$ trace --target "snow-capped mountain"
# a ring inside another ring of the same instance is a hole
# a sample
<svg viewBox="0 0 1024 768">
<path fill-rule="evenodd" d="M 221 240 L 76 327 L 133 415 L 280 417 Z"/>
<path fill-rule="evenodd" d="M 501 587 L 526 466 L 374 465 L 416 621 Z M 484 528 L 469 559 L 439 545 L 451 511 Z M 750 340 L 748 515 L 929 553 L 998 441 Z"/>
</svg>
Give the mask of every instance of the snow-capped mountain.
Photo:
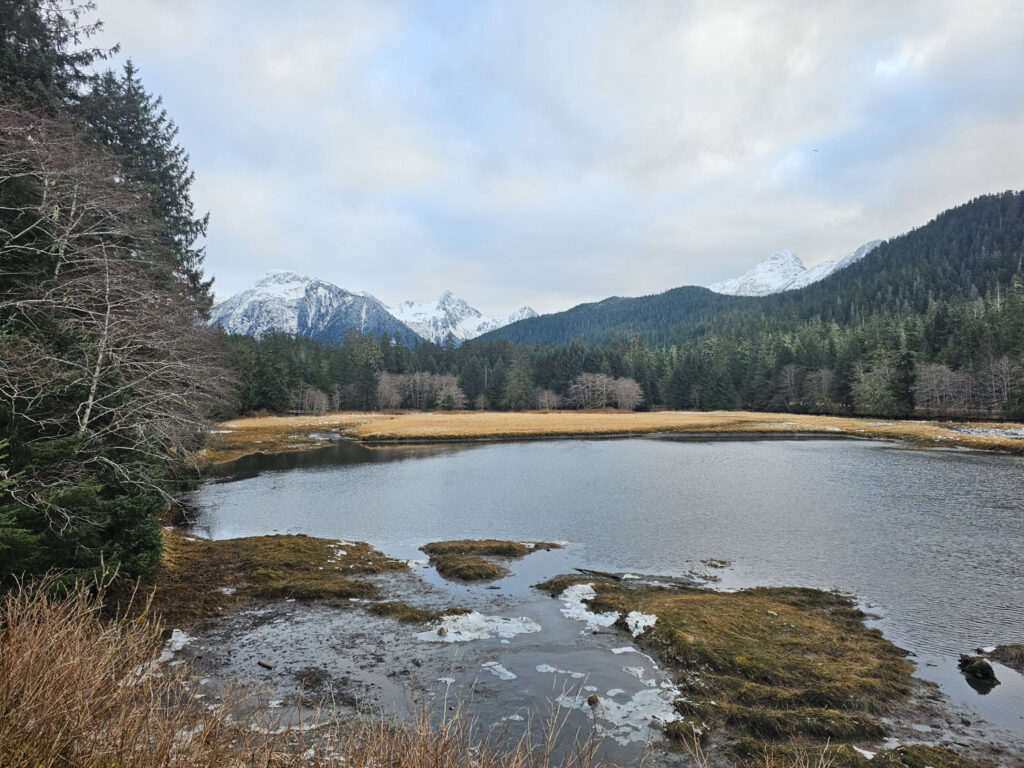
<svg viewBox="0 0 1024 768">
<path fill-rule="evenodd" d="M 278 271 L 269 273 L 249 288 L 214 306 L 211 311 L 210 325 L 219 324 L 228 332 L 258 337 L 270 331 L 274 331 L 310 337 L 325 342 L 342 341 L 350 329 L 376 336 L 398 334 L 403 343 L 413 345 L 419 337 L 415 332 L 391 314 L 379 300 L 367 294 L 354 294 L 330 283 L 291 272 Z"/>
<path fill-rule="evenodd" d="M 391 309 L 394 316 L 425 338 L 439 344 L 444 342 L 449 333 L 460 343 L 519 320 L 538 316 L 532 308 L 525 306 L 506 317 L 494 318 L 486 316 L 450 291 L 445 289 L 436 301 L 427 303 L 411 301 L 406 301 Z"/>
<path fill-rule="evenodd" d="M 709 289 L 717 293 L 742 296 L 761 296 L 801 288 L 819 281 L 840 270 L 860 260 L 881 244 L 882 240 L 874 240 L 863 245 L 839 261 L 827 261 L 808 269 L 796 255 L 788 250 L 779 251 L 770 255 L 742 276 L 709 285 Z"/>
</svg>

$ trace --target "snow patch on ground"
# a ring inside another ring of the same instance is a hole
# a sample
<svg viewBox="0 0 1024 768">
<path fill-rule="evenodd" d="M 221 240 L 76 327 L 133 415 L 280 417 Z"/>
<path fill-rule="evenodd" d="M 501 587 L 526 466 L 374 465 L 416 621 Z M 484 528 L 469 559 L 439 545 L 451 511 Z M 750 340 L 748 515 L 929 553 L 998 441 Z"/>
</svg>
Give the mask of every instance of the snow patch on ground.
<svg viewBox="0 0 1024 768">
<path fill-rule="evenodd" d="M 657 620 L 657 616 L 636 611 L 631 611 L 626 618 L 626 623 L 633 636 L 637 637 L 648 629 L 653 627 Z"/>
<path fill-rule="evenodd" d="M 854 750 L 868 760 L 873 759 L 877 752 L 875 752 L 855 746 L 852 746 Z"/>
<path fill-rule="evenodd" d="M 592 612 L 584 601 L 594 598 L 596 594 L 591 584 L 580 584 L 567 587 L 558 598 L 564 603 L 560 611 L 567 618 L 585 622 L 588 630 L 593 631 L 610 626 L 619 618 L 619 613 L 615 611 L 600 613 Z"/>
<path fill-rule="evenodd" d="M 447 643 L 464 642 L 495 637 L 507 639 L 519 634 L 541 632 L 541 625 L 527 617 L 510 618 L 484 615 L 474 611 L 467 614 L 444 617 L 436 627 L 430 630 L 418 633 L 414 636 L 423 641 Z"/>
<path fill-rule="evenodd" d="M 1001 437 L 1018 440 L 1024 440 L 1024 427 L 1020 428 L 980 427 L 951 427 L 950 430 L 958 433 L 985 436 Z"/>
</svg>

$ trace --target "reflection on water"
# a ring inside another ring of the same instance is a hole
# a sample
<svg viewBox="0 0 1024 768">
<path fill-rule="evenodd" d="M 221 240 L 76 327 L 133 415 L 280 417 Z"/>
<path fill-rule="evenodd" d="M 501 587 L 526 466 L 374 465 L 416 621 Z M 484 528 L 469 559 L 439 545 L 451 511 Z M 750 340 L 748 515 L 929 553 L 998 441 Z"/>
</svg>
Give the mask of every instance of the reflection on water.
<svg viewBox="0 0 1024 768">
<path fill-rule="evenodd" d="M 789 584 L 848 590 L 861 599 L 893 641 L 917 654 L 920 672 L 992 720 L 1024 731 L 1024 685 L 1019 674 L 1001 668 L 1003 683 L 982 700 L 956 671 L 957 654 L 981 646 L 1024 641 L 1024 460 L 1016 457 L 960 452 L 910 450 L 894 444 L 836 440 L 799 441 L 626 439 L 370 448 L 344 441 L 320 451 L 242 459 L 225 475 L 190 496 L 200 511 L 197 525 L 214 538 L 282 532 L 367 540 L 392 555 L 416 558 L 418 546 L 429 540 L 475 537 L 570 541 L 582 545 L 582 567 L 682 575 L 712 556 L 733 562 L 722 575 L 722 587 Z"/>
</svg>

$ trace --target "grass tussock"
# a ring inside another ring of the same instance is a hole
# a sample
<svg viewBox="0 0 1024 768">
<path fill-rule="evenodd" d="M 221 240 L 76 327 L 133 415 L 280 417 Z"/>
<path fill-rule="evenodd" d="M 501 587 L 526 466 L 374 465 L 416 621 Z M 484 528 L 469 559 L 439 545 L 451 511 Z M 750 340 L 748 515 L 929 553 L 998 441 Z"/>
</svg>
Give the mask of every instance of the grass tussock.
<svg viewBox="0 0 1024 768">
<path fill-rule="evenodd" d="M 496 556 L 512 558 L 520 558 L 540 549 L 558 549 L 562 545 L 550 542 L 525 543 L 513 541 L 490 539 L 475 540 L 471 539 L 463 539 L 428 543 L 420 549 L 429 556 L 435 556 L 452 554 L 486 556 Z"/>
<path fill-rule="evenodd" d="M 376 615 L 391 618 L 403 623 L 425 623 L 439 620 L 445 616 L 466 613 L 467 609 L 457 608 L 450 608 L 443 611 L 435 611 L 415 607 L 400 601 L 385 601 L 368 604 L 364 606 L 367 611 Z"/>
<path fill-rule="evenodd" d="M 483 559 L 487 557 L 519 558 L 541 549 L 547 550 L 561 548 L 560 544 L 549 542 L 525 543 L 513 541 L 490 539 L 477 540 L 464 539 L 428 543 L 420 549 L 429 556 L 431 563 L 442 577 L 450 580 L 473 581 L 492 581 L 503 577 L 508 574 L 508 570 L 499 564 Z"/>
<path fill-rule="evenodd" d="M 996 647 L 989 657 L 994 660 L 1020 671 L 1024 671 L 1024 644 L 1004 644 Z"/>
<path fill-rule="evenodd" d="M 558 720 L 517 740 L 497 734 L 485 739 L 458 710 L 435 726 L 426 711 L 408 724 L 354 717 L 330 722 L 320 712 L 305 720 L 307 728 L 285 728 L 280 722 L 238 717 L 241 696 L 214 703 L 199 698 L 185 668 L 170 669 L 158 662 L 160 628 L 145 617 L 103 610 L 103 590 L 80 585 L 56 595 L 53 582 L 0 597 L 0 764 L 7 768 L 324 768 L 331 766 L 354 768 L 542 768 L 557 765 L 574 768 L 592 766 L 595 742 L 580 742 L 561 762 L 552 760 L 555 744 L 562 735 Z"/>
<path fill-rule="evenodd" d="M 732 746 L 729 752 L 743 768 L 986 768 L 985 764 L 964 758 L 945 748 L 920 745 L 902 746 L 879 752 L 870 760 L 846 744 L 828 744 L 821 746 L 794 744 L 767 744 L 763 741 L 744 739 Z"/>
<path fill-rule="evenodd" d="M 407 569 L 406 562 L 386 557 L 364 542 L 341 542 L 298 535 L 279 535 L 211 541 L 192 538 L 173 531 L 165 531 L 163 564 L 157 575 L 153 609 L 169 624 L 179 626 L 216 614 L 239 602 L 255 599 L 292 599 L 333 603 L 378 597 L 377 588 L 361 576 Z"/>
<path fill-rule="evenodd" d="M 863 624 L 864 616 L 847 597 L 835 593 L 796 588 L 761 588 L 728 593 L 697 589 L 632 589 L 612 580 L 567 575 L 539 586 L 555 595 L 572 583 L 592 582 L 596 595 L 589 607 L 595 611 L 641 612 L 658 616 L 656 624 L 638 639 L 644 646 L 660 654 L 680 670 L 680 686 L 686 696 L 675 705 L 685 720 L 676 730 L 702 724 L 723 727 L 736 734 L 764 741 L 803 739 L 841 741 L 881 738 L 885 732 L 875 716 L 890 710 L 894 702 L 908 694 L 912 667 L 902 651 Z"/>
<path fill-rule="evenodd" d="M 509 573 L 508 569 L 474 555 L 449 554 L 430 557 L 430 562 L 441 576 L 449 580 L 474 581 L 493 581 L 503 577 Z"/>
</svg>

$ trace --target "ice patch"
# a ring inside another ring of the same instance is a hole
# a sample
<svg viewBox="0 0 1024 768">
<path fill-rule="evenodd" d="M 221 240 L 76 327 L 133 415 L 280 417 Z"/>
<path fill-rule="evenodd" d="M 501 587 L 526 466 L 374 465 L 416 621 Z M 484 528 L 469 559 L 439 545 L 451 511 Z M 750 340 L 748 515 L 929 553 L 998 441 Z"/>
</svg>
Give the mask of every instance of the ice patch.
<svg viewBox="0 0 1024 768">
<path fill-rule="evenodd" d="M 506 681 L 517 679 L 517 675 L 511 672 L 497 662 L 492 661 L 483 663 L 481 667 L 487 670 L 500 679 Z"/>
<path fill-rule="evenodd" d="M 599 699 L 596 706 L 590 706 L 587 695 L 563 695 L 555 699 L 562 707 L 592 712 L 598 721 L 595 725 L 601 735 L 606 735 L 623 746 L 633 742 L 646 742 L 651 739 L 650 724 L 652 720 L 668 723 L 681 719 L 672 704 L 680 692 L 674 688 L 668 689 L 649 688 L 637 692 L 625 702 L 616 702 L 609 698 Z M 624 693 L 621 689 L 613 689 L 608 696 Z"/>
<path fill-rule="evenodd" d="M 193 639 L 180 629 L 174 629 L 171 636 L 157 660 L 157 663 L 163 663 L 171 660 L 174 654 L 181 651 Z"/>
<path fill-rule="evenodd" d="M 505 716 L 500 719 L 503 721 L 522 721 L 525 719 L 521 715 L 515 714 Z"/>
<path fill-rule="evenodd" d="M 590 610 L 584 601 L 596 597 L 596 593 L 591 584 L 581 584 L 568 587 L 558 597 L 564 604 L 560 611 L 567 618 L 586 622 L 588 630 L 594 631 L 598 629 L 610 626 L 619 618 L 619 613 L 615 611 L 596 613 Z"/>
<path fill-rule="evenodd" d="M 539 632 L 542 628 L 538 623 L 527 617 L 510 618 L 484 615 L 474 611 L 467 614 L 444 617 L 435 628 L 415 635 L 421 641 L 446 643 L 465 642 L 495 637 L 507 639 L 519 634 Z"/>
<path fill-rule="evenodd" d="M 455 679 L 448 677 L 437 678 L 439 679 L 436 681 L 447 685 L 451 685 L 455 683 Z"/>
<path fill-rule="evenodd" d="M 987 646 L 980 649 L 982 653 L 987 655 L 995 652 L 997 646 Z"/>
<path fill-rule="evenodd" d="M 872 760 L 877 753 L 872 751 L 855 746 L 851 747 L 858 753 L 868 760 Z"/>
<path fill-rule="evenodd" d="M 221 593 L 225 595 L 232 595 L 236 593 L 236 588 L 232 587 L 221 587 L 217 590 Z"/>
<path fill-rule="evenodd" d="M 535 666 L 535 668 L 538 673 L 547 674 L 562 674 L 567 675 L 575 679 L 583 679 L 586 675 L 580 672 L 576 672 L 569 670 L 556 668 L 548 664 L 543 664 Z"/>
<path fill-rule="evenodd" d="M 612 653 L 618 655 L 626 653 L 640 653 L 637 649 L 630 646 L 622 647 L 610 649 Z"/>
<path fill-rule="evenodd" d="M 275 699 L 273 700 L 269 700 L 267 704 L 268 708 L 281 708 L 284 703 L 284 699 Z"/>
<path fill-rule="evenodd" d="M 654 626 L 657 620 L 657 616 L 636 611 L 631 611 L 626 618 L 626 623 L 635 638 L 648 629 Z"/>
<path fill-rule="evenodd" d="M 614 688 L 607 691 L 606 694 L 609 697 L 614 697 L 625 693 L 625 690 L 620 688 Z"/>
</svg>

